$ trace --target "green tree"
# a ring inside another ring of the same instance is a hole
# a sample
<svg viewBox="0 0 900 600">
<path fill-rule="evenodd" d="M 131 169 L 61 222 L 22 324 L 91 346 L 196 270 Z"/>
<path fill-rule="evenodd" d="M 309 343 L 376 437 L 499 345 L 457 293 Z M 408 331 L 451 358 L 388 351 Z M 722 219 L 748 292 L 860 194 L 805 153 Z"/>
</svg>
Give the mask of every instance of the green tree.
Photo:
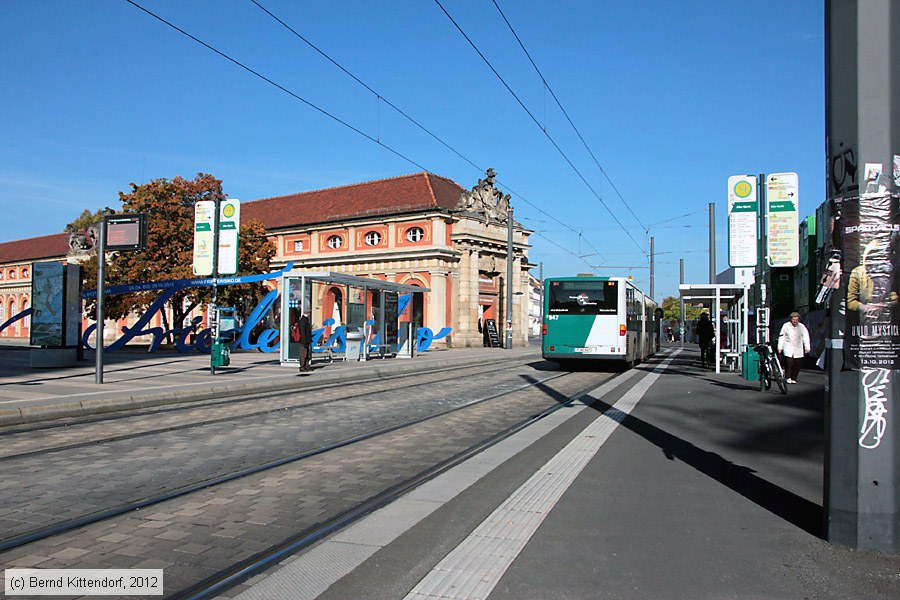
<svg viewBox="0 0 900 600">
<path fill-rule="evenodd" d="M 123 251 L 107 257 L 106 286 L 130 283 L 194 278 L 193 263 L 194 213 L 196 201 L 225 199 L 221 181 L 208 174 L 199 173 L 192 181 L 177 177 L 171 180 L 157 179 L 141 185 L 131 184 L 131 192 L 119 194 L 124 213 L 146 213 L 148 221 L 147 249 L 140 251 Z M 238 275 L 269 273 L 271 259 L 275 253 L 274 245 L 266 236 L 264 226 L 259 222 L 242 223 L 240 230 Z M 110 318 L 119 318 L 145 310 L 158 296 L 159 290 L 108 296 L 104 304 L 105 314 Z M 212 287 L 193 287 L 173 294 L 170 304 L 175 324 L 180 325 L 192 309 L 212 300 Z M 265 294 L 265 286 L 261 283 L 220 287 L 217 301 L 221 305 L 233 304 L 242 307 L 258 302 Z M 95 289 L 97 284 L 97 267 L 96 256 L 84 264 L 85 289 Z M 96 315 L 95 301 L 87 303 L 89 314 Z M 163 311 L 164 327 L 171 329 L 167 315 Z"/>
<path fill-rule="evenodd" d="M 673 321 L 677 322 L 681 320 L 680 311 L 680 298 L 670 296 L 662 299 L 661 307 L 664 312 L 663 320 L 667 321 Z M 685 305 L 686 320 L 697 320 L 703 310 L 688 304 Z"/>
<path fill-rule="evenodd" d="M 66 226 L 65 232 L 69 233 L 86 232 L 93 226 L 101 221 L 107 209 L 99 209 L 94 213 L 87 209 L 85 209 L 80 216 Z"/>
</svg>

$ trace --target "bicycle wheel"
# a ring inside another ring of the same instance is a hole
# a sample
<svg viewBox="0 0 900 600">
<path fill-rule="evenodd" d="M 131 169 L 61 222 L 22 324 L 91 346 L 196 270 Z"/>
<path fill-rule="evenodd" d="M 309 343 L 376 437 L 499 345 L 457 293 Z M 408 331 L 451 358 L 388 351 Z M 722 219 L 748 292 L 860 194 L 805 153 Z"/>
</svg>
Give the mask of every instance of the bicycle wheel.
<svg viewBox="0 0 900 600">
<path fill-rule="evenodd" d="M 773 378 L 774 378 L 779 389 L 783 395 L 787 393 L 787 386 L 783 371 L 777 358 L 773 357 L 770 360 L 772 364 L 771 367 Z"/>
<path fill-rule="evenodd" d="M 759 383 L 760 381 L 759 391 L 762 392 L 767 388 L 766 384 L 767 378 L 765 373 L 766 369 L 764 361 L 760 360 L 758 365 L 759 373 Z"/>
</svg>

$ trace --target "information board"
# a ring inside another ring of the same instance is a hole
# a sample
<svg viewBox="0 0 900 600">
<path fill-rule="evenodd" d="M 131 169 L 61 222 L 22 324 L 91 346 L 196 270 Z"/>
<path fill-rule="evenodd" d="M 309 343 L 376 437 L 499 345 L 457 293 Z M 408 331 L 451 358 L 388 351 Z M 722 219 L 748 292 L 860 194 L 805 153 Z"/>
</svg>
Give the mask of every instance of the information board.
<svg viewBox="0 0 900 600">
<path fill-rule="evenodd" d="M 195 205 L 194 234 L 193 263 L 193 273 L 198 276 L 208 276 L 213 274 L 213 243 L 214 239 L 213 230 L 215 205 L 215 201 L 198 201 Z"/>
<path fill-rule="evenodd" d="M 230 199 L 221 202 L 220 207 L 219 228 L 218 275 L 236 274 L 238 270 L 240 215 L 240 200 Z"/>
<path fill-rule="evenodd" d="M 398 340 L 398 294 L 393 292 L 385 292 L 384 297 L 384 327 L 382 343 L 388 346 L 390 351 L 396 351 Z"/>
<path fill-rule="evenodd" d="M 32 264 L 31 298 L 32 304 L 32 311 L 30 333 L 30 343 L 37 346 L 50 347 L 63 347 L 64 307 L 64 297 L 65 289 L 64 278 L 65 264 L 58 262 L 37 262 Z"/>
<path fill-rule="evenodd" d="M 105 251 L 134 250 L 142 250 L 146 248 L 147 232 L 146 217 L 145 213 L 131 213 L 127 214 L 104 215 L 105 228 Z"/>
<path fill-rule="evenodd" d="M 757 191 L 757 180 L 755 176 L 748 175 L 729 176 L 728 183 L 728 214 L 729 218 L 728 241 L 728 258 L 730 267 L 755 267 L 758 259 L 758 242 L 757 229 L 759 205 Z"/>
<path fill-rule="evenodd" d="M 799 196 L 799 182 L 797 173 L 777 173 L 768 175 L 766 184 L 767 230 L 767 260 L 770 267 L 793 267 L 799 265 L 799 220 L 798 216 Z"/>
<path fill-rule="evenodd" d="M 496 321 L 493 319 L 487 319 L 484 321 L 484 325 L 487 329 L 490 347 L 501 347 L 499 335 L 497 328 Z"/>
</svg>

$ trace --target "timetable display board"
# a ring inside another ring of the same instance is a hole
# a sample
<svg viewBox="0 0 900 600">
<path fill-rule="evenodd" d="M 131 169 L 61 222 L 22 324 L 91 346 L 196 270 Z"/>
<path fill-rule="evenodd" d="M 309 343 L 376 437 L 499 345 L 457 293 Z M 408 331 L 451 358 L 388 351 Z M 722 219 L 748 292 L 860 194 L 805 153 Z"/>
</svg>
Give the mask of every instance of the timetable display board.
<svg viewBox="0 0 900 600">
<path fill-rule="evenodd" d="M 799 197 L 799 181 L 797 173 L 777 173 L 768 175 L 766 183 L 767 227 L 767 260 L 770 267 L 793 267 L 799 265 L 799 219 L 798 215 Z"/>
<path fill-rule="evenodd" d="M 751 175 L 729 176 L 728 183 L 728 258 L 730 267 L 755 267 L 758 259 L 758 244 L 757 227 L 759 211 L 759 206 L 756 177 Z"/>
</svg>

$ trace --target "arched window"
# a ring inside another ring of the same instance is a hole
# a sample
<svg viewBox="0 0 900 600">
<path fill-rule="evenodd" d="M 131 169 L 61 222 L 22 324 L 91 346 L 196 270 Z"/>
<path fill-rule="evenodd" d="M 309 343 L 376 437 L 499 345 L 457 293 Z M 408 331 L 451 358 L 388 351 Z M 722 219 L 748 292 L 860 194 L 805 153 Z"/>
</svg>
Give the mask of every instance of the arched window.
<svg viewBox="0 0 900 600">
<path fill-rule="evenodd" d="M 27 267 L 26 267 L 22 269 L 22 278 L 27 278 L 29 274 L 29 271 Z"/>
<path fill-rule="evenodd" d="M 407 240 L 411 242 L 417 242 L 421 241 L 425 237 L 425 233 L 423 229 L 419 227 L 413 227 L 407 230 L 406 235 Z"/>
<path fill-rule="evenodd" d="M 369 231 L 365 236 L 365 243 L 369 246 L 376 246 L 381 243 L 382 238 L 381 234 L 376 231 Z"/>
<path fill-rule="evenodd" d="M 332 249 L 337 249 L 343 247 L 343 238 L 339 235 L 333 235 L 328 238 L 327 243 L 328 247 Z"/>
<path fill-rule="evenodd" d="M 30 316 L 26 316 L 23 320 L 23 324 L 24 328 L 30 328 L 31 321 L 31 317 Z M 29 303 L 26 299 L 26 301 L 23 301 L 22 308 L 23 312 L 29 308 Z"/>
</svg>

